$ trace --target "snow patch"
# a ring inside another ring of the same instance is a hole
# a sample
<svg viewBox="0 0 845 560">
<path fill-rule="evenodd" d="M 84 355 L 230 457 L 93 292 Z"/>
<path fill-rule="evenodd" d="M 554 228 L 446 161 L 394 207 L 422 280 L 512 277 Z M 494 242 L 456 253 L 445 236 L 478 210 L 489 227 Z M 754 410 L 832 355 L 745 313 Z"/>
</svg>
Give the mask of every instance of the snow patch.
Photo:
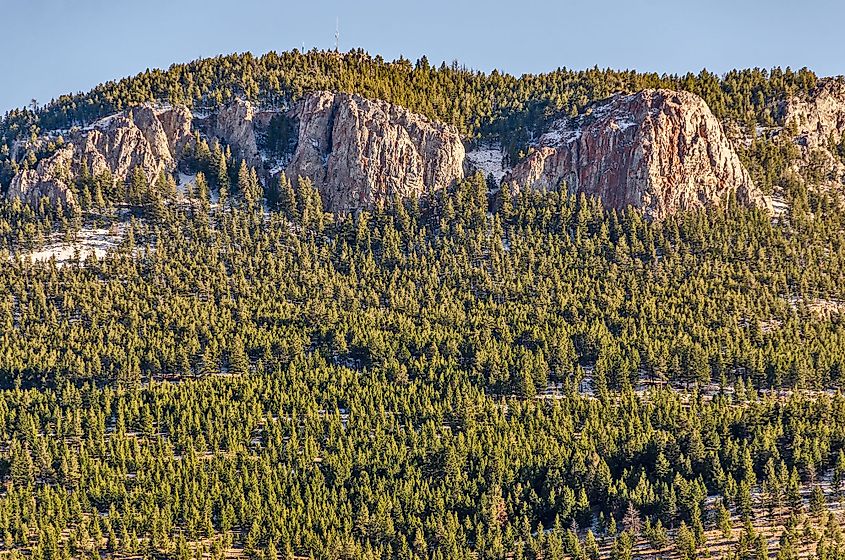
<svg viewBox="0 0 845 560">
<path fill-rule="evenodd" d="M 579 125 L 574 121 L 563 119 L 553 123 L 547 132 L 540 136 L 537 144 L 542 147 L 556 147 L 562 144 L 570 144 L 579 140 L 582 135 L 582 131 Z"/>
<path fill-rule="evenodd" d="M 102 130 L 108 128 L 114 120 L 122 115 L 122 113 L 116 113 L 111 115 L 101 118 L 95 121 L 89 125 L 83 128 L 82 127 L 82 131 L 90 131 L 95 129 Z"/>
<path fill-rule="evenodd" d="M 779 196 L 772 196 L 771 199 L 772 209 L 775 217 L 780 216 L 787 213 L 789 209 L 789 205 L 783 197 Z"/>
<path fill-rule="evenodd" d="M 29 258 L 34 262 L 46 262 L 54 258 L 58 267 L 74 262 L 77 257 L 81 263 L 91 255 L 95 255 L 98 259 L 105 257 L 109 250 L 118 246 L 123 237 L 125 228 L 124 224 L 116 224 L 109 229 L 85 227 L 78 231 L 73 241 L 64 241 L 62 234 L 54 234 L 49 242 L 43 246 L 28 253 L 22 254 L 24 258 Z"/>
<path fill-rule="evenodd" d="M 476 149 L 466 153 L 466 159 L 474 169 L 482 172 L 485 177 L 492 175 L 498 185 L 501 181 L 507 171 L 504 162 L 504 154 L 499 144 L 481 145 Z"/>
<path fill-rule="evenodd" d="M 187 192 L 189 186 L 193 187 L 196 183 L 196 174 L 186 174 L 179 171 L 177 179 L 177 189 L 179 194 L 181 198 L 187 198 Z"/>
</svg>

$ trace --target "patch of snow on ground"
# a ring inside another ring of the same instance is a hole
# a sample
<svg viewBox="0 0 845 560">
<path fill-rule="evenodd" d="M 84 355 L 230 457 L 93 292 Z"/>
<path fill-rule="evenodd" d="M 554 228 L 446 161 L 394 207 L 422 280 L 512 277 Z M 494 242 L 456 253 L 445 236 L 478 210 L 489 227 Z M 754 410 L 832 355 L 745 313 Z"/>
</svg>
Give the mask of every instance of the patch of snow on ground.
<svg viewBox="0 0 845 560">
<path fill-rule="evenodd" d="M 180 172 L 178 174 L 177 189 L 179 194 L 181 198 L 186 198 L 186 194 L 189 185 L 195 185 L 196 179 L 196 174 L 187 174 Z"/>
<path fill-rule="evenodd" d="M 582 132 L 581 127 L 573 120 L 567 119 L 563 119 L 553 123 L 548 131 L 541 135 L 539 139 L 538 144 L 543 147 L 556 147 L 562 144 L 570 144 L 580 139 Z"/>
<path fill-rule="evenodd" d="M 624 119 L 613 120 L 614 123 L 620 131 L 623 131 L 638 124 L 636 122 L 628 118 L 622 118 Z"/>
<path fill-rule="evenodd" d="M 58 267 L 73 262 L 74 256 L 78 255 L 80 263 L 93 254 L 98 258 L 103 258 L 110 249 L 117 247 L 123 237 L 124 229 L 123 225 L 115 225 L 111 229 L 83 227 L 77 234 L 75 241 L 65 241 L 60 233 L 53 235 L 48 243 L 30 253 L 24 254 L 24 258 L 28 257 L 34 262 L 47 262 L 53 257 Z"/>
<path fill-rule="evenodd" d="M 83 128 L 82 131 L 90 131 L 96 129 L 103 129 L 108 128 L 112 121 L 117 117 L 121 116 L 121 113 L 117 113 L 104 117 Z"/>
<path fill-rule="evenodd" d="M 772 196 L 771 198 L 772 208 L 775 216 L 780 216 L 788 212 L 789 208 L 788 204 L 783 197 L 777 196 Z"/>
<path fill-rule="evenodd" d="M 476 149 L 466 153 L 466 157 L 473 168 L 482 172 L 486 178 L 488 175 L 492 175 L 497 184 L 500 183 L 506 172 L 504 164 L 504 155 L 500 145 L 482 145 Z"/>
</svg>

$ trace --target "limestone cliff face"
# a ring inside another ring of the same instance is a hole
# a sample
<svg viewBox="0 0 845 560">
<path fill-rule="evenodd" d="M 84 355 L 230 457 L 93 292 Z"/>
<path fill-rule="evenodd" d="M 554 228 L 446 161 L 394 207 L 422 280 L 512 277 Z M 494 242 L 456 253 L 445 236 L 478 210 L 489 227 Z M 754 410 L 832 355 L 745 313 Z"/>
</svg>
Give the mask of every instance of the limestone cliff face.
<svg viewBox="0 0 845 560">
<path fill-rule="evenodd" d="M 122 182 L 129 178 L 136 167 L 140 167 L 151 182 L 162 172 L 173 172 L 184 151 L 193 140 L 191 129 L 192 113 L 185 107 L 171 107 L 164 109 L 155 109 L 149 106 L 139 106 L 98 121 L 88 128 L 71 133 L 68 143 L 52 156 L 41 161 L 35 169 L 21 171 L 14 177 L 6 196 L 11 199 L 19 199 L 35 205 L 42 196 L 47 196 L 52 202 L 61 201 L 65 206 L 75 204 L 72 194 L 67 186 L 85 165 L 93 175 L 108 171 L 116 181 Z"/>
<path fill-rule="evenodd" d="M 65 208 L 76 206 L 76 201 L 72 192 L 69 187 L 71 173 L 70 169 L 73 155 L 73 149 L 70 145 L 57 150 L 52 156 L 41 161 L 35 169 L 24 170 L 16 174 L 9 187 L 7 197 L 11 200 L 17 199 L 24 203 L 34 206 L 38 205 L 43 198 L 48 199 L 50 204 L 55 207 L 60 204 Z"/>
<path fill-rule="evenodd" d="M 541 137 L 535 150 L 506 176 L 505 180 L 527 187 L 546 190 L 558 188 L 564 181 L 570 192 L 597 196 L 609 207 L 619 209 L 631 206 L 643 209 L 646 214 L 659 219 L 678 211 L 717 204 L 732 192 L 745 204 L 770 207 L 770 201 L 755 188 L 749 175 L 726 138 L 719 123 L 702 99 L 692 93 L 663 90 L 646 90 L 632 95 L 617 95 L 595 106 L 590 114 L 555 122 L 549 131 Z"/>
<path fill-rule="evenodd" d="M 450 126 L 432 121 L 395 105 L 342 93 L 318 92 L 308 96 L 291 111 L 290 116 L 299 122 L 298 144 L 285 173 L 292 179 L 309 177 L 321 193 L 329 211 L 346 212 L 368 207 L 395 197 L 412 197 L 443 188 L 463 177 L 464 148 L 457 130 Z"/>
</svg>

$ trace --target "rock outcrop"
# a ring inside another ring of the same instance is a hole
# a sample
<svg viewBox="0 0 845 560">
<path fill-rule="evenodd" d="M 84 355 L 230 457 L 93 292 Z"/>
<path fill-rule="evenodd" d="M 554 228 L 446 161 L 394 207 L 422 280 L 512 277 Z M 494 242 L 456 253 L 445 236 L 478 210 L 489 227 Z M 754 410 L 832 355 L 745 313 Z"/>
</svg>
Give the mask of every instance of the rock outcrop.
<svg viewBox="0 0 845 560">
<path fill-rule="evenodd" d="M 845 183 L 845 164 L 839 156 L 831 151 L 832 146 L 845 145 L 845 79 L 841 78 L 824 79 L 810 95 L 790 98 L 783 103 L 781 113 L 784 124 L 796 134 L 794 141 L 801 152 L 801 161 L 799 167 L 825 165 L 824 170 L 828 184 L 840 186 Z"/>
<path fill-rule="evenodd" d="M 827 145 L 832 136 L 836 142 L 840 142 L 845 131 L 845 78 L 823 80 L 810 96 L 793 97 L 784 103 L 783 114 L 784 123 L 793 123 L 797 130 L 797 140 L 799 144 L 812 148 Z"/>
<path fill-rule="evenodd" d="M 93 175 L 108 170 L 117 181 L 125 181 L 137 166 L 142 169 L 149 180 L 154 180 L 160 173 L 173 171 L 188 143 L 192 140 L 191 129 L 191 114 L 186 107 L 173 107 L 158 111 L 148 106 L 139 106 L 97 122 L 91 128 L 73 137 L 72 142 L 76 147 L 75 159 L 80 166 L 84 161 Z"/>
<path fill-rule="evenodd" d="M 660 219 L 678 211 L 717 204 L 732 192 L 741 203 L 770 207 L 770 201 L 758 190 L 725 136 L 719 123 L 702 99 L 692 93 L 666 90 L 646 90 L 632 95 L 617 95 L 594 106 L 591 113 L 574 118 L 559 120 L 540 138 L 535 150 L 506 176 L 505 180 L 530 188 L 547 190 L 558 188 L 564 182 L 571 193 L 581 192 L 599 197 L 607 207 L 622 209 L 628 206 L 639 208 L 652 217 Z"/>
<path fill-rule="evenodd" d="M 274 116 L 286 112 L 284 107 L 268 109 L 258 107 L 250 101 L 240 98 L 236 98 L 224 106 L 213 116 L 211 126 L 206 131 L 211 137 L 216 137 L 231 148 L 235 156 L 245 160 L 249 165 L 261 171 L 265 162 L 261 152 L 259 139 L 261 135 L 265 134 Z"/>
<path fill-rule="evenodd" d="M 153 181 L 162 172 L 172 172 L 183 154 L 194 138 L 191 130 L 192 114 L 186 107 L 181 106 L 158 109 L 148 106 L 139 106 L 99 120 L 88 128 L 70 132 L 68 143 L 53 155 L 41 161 L 35 169 L 22 170 L 14 177 L 6 196 L 11 199 L 17 198 L 34 205 L 45 195 L 53 202 L 60 201 L 66 206 L 76 204 L 68 186 L 69 182 L 85 167 L 94 175 L 109 171 L 115 181 L 122 182 L 127 180 L 136 168 L 140 167 L 149 181 Z"/>
<path fill-rule="evenodd" d="M 10 200 L 17 199 L 26 204 L 34 206 L 38 205 L 42 199 L 47 198 L 53 207 L 61 206 L 65 208 L 73 207 L 77 204 L 73 194 L 69 187 L 73 150 L 73 146 L 66 146 L 61 148 L 49 157 L 40 161 L 35 169 L 23 170 L 15 175 L 8 189 L 7 196 Z"/>
<path fill-rule="evenodd" d="M 310 178 L 319 190 L 328 209 L 337 212 L 348 212 L 372 206 L 395 197 L 412 197 L 444 188 L 463 177 L 464 147 L 456 128 L 435 122 L 395 105 L 344 93 L 318 92 L 305 97 L 291 112 L 290 116 L 299 122 L 298 145 L 285 172 L 293 181 L 300 176 Z"/>
<path fill-rule="evenodd" d="M 214 122 L 211 134 L 230 146 L 235 154 L 253 165 L 260 160 L 254 121 L 255 111 L 253 104 L 240 98 L 236 99 L 218 111 L 214 118 Z"/>
<path fill-rule="evenodd" d="M 60 201 L 65 207 L 75 205 L 76 201 L 68 186 L 85 165 L 89 172 L 95 175 L 105 172 L 110 173 L 115 181 L 122 182 L 127 180 L 138 166 L 142 169 L 148 180 L 152 181 L 162 172 L 172 172 L 185 151 L 195 139 L 191 127 L 192 115 L 186 106 L 155 108 L 148 106 L 139 106 L 105 118 L 84 129 L 69 132 L 69 142 L 51 156 L 39 162 L 36 168 L 23 170 L 15 174 L 6 196 L 10 199 L 19 199 L 29 204 L 37 204 L 42 197 L 46 197 L 54 204 Z"/>
</svg>

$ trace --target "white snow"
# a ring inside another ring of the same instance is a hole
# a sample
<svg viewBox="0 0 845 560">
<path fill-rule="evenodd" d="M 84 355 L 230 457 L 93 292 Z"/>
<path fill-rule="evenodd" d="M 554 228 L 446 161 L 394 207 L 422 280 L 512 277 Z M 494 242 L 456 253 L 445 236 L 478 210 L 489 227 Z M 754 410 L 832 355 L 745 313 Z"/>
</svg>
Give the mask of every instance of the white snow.
<svg viewBox="0 0 845 560">
<path fill-rule="evenodd" d="M 557 147 L 563 144 L 571 144 L 580 140 L 583 134 L 583 127 L 589 122 L 602 121 L 607 128 L 614 130 L 623 131 L 639 125 L 628 112 L 621 110 L 612 111 L 612 105 L 608 100 L 588 109 L 585 113 L 572 118 L 566 117 L 554 121 L 546 132 L 539 137 L 536 145 L 542 147 Z M 594 135 L 598 131 L 594 129 Z"/>
<path fill-rule="evenodd" d="M 177 189 L 181 198 L 186 198 L 186 193 L 188 185 L 195 185 L 196 179 L 196 174 L 187 174 L 180 172 L 178 174 Z"/>
<path fill-rule="evenodd" d="M 788 204 L 784 198 L 779 196 L 772 196 L 771 199 L 772 207 L 775 217 L 780 216 L 788 212 L 789 208 Z"/>
<path fill-rule="evenodd" d="M 115 118 L 120 117 L 123 113 L 116 113 L 102 118 L 83 128 L 82 131 L 90 131 L 96 129 L 104 129 L 108 127 Z"/>
<path fill-rule="evenodd" d="M 207 109 L 196 109 L 192 111 L 192 115 L 194 119 L 201 120 L 206 119 L 212 115 L 211 111 Z"/>
<path fill-rule="evenodd" d="M 104 257 L 109 250 L 117 246 L 123 237 L 125 227 L 121 224 L 114 226 L 110 229 L 84 227 L 78 232 L 74 241 L 64 241 L 62 234 L 54 234 L 49 242 L 30 253 L 23 254 L 24 259 L 28 257 L 34 262 L 45 262 L 53 258 L 60 267 L 73 262 L 75 255 L 79 258 L 80 263 L 93 254 L 98 258 Z"/>
<path fill-rule="evenodd" d="M 582 135 L 582 131 L 576 120 L 563 119 L 553 123 L 548 131 L 539 137 L 538 146 L 549 147 L 553 147 L 558 146 L 563 143 L 570 144 L 580 139 Z"/>
<path fill-rule="evenodd" d="M 638 124 L 634 121 L 626 118 L 621 119 L 616 119 L 612 121 L 612 124 L 616 126 L 618 130 L 623 131 Z"/>
<path fill-rule="evenodd" d="M 504 155 L 501 146 L 496 144 L 480 146 L 476 149 L 466 153 L 466 158 L 474 169 L 481 171 L 486 177 L 491 174 L 497 183 L 500 183 L 507 170 L 504 164 Z"/>
</svg>

